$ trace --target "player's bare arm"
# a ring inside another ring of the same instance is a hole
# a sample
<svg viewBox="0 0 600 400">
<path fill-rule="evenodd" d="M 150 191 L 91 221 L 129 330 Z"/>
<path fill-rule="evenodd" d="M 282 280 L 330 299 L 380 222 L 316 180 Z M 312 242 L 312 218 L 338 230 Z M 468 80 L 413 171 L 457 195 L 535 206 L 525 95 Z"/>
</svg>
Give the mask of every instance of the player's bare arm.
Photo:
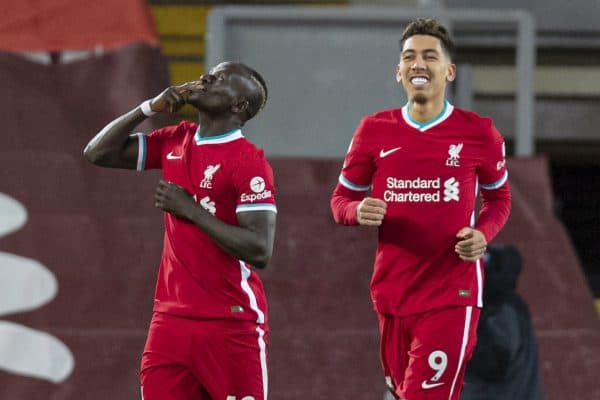
<svg viewBox="0 0 600 400">
<path fill-rule="evenodd" d="M 361 225 L 372 226 L 380 226 L 382 223 L 386 212 L 387 204 L 382 200 L 369 197 L 365 197 L 359 204 L 356 211 L 357 222 Z"/>
<path fill-rule="evenodd" d="M 483 233 L 476 229 L 468 227 L 464 227 L 457 234 L 458 241 L 455 247 L 456 252 L 462 260 L 473 262 L 483 257 L 487 247 L 487 241 Z"/>
<path fill-rule="evenodd" d="M 155 206 L 160 209 L 177 217 L 188 220 L 196 225 L 212 238 L 217 245 L 230 254 L 237 258 L 247 262 L 257 268 L 265 268 L 269 262 L 272 254 L 275 231 L 276 213 L 269 211 L 259 211 L 237 213 L 239 226 L 229 225 L 219 220 L 199 205 L 185 189 L 175 184 L 161 180 L 156 190 L 155 197 Z"/>
<path fill-rule="evenodd" d="M 114 168 L 135 169 L 137 165 L 138 153 L 138 141 L 137 136 L 131 134 L 133 129 L 148 117 L 142 110 L 141 105 L 110 122 L 88 143 L 84 150 L 84 155 L 88 161 L 98 166 Z M 149 102 L 150 112 L 175 112 L 185 105 L 185 101 L 193 82 L 179 86 L 169 87 Z"/>
</svg>

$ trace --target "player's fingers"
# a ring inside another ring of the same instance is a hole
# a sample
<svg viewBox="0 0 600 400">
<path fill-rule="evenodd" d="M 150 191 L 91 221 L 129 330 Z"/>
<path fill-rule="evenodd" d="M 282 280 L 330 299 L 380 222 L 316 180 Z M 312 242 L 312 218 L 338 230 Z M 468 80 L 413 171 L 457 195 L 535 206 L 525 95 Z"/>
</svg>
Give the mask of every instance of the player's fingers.
<svg viewBox="0 0 600 400">
<path fill-rule="evenodd" d="M 173 89 L 171 93 L 171 97 L 174 101 L 178 101 L 181 99 L 183 99 L 183 93 L 185 93 L 183 90 Z"/>
<path fill-rule="evenodd" d="M 195 83 L 193 82 L 187 82 L 187 83 L 177 86 L 174 88 L 175 90 L 184 101 L 184 102 L 188 100 L 187 99 L 192 90 L 191 86 Z"/>
<path fill-rule="evenodd" d="M 477 252 L 485 252 L 487 246 L 485 244 L 479 243 L 471 243 L 467 244 L 457 244 L 454 249 L 458 252 L 472 253 Z"/>
<path fill-rule="evenodd" d="M 183 96 L 179 93 L 173 90 L 171 98 L 172 100 L 172 104 L 181 104 L 185 103 L 185 100 Z"/>
<path fill-rule="evenodd" d="M 381 216 L 385 215 L 386 210 L 384 208 L 373 206 L 363 206 L 362 208 L 361 206 L 360 212 L 363 213 L 380 214 Z"/>
<path fill-rule="evenodd" d="M 159 179 L 158 187 L 165 189 L 167 189 L 173 186 L 178 186 L 171 182 L 161 179 L 160 181 Z"/>
<path fill-rule="evenodd" d="M 357 213 L 357 222 L 361 225 L 366 225 L 377 226 L 381 225 L 383 219 L 383 215 L 379 214 L 367 213 L 361 212 L 360 209 Z"/>
<path fill-rule="evenodd" d="M 470 237 L 458 241 L 456 245 L 471 247 L 483 247 L 487 245 L 487 241 L 486 241 L 484 236 L 480 234 L 476 234 L 476 232 L 473 232 L 473 234 L 468 236 Z"/>
<path fill-rule="evenodd" d="M 456 235 L 457 238 L 462 239 L 467 239 L 473 237 L 474 233 L 473 229 L 469 227 L 465 227 L 461 229 L 460 229 Z"/>
<path fill-rule="evenodd" d="M 176 111 L 177 106 L 180 102 L 184 102 L 183 98 L 172 88 L 168 88 L 170 89 L 164 94 L 163 99 L 167 106 L 167 109 L 171 112 Z"/>
<path fill-rule="evenodd" d="M 165 199 L 165 198 L 164 194 L 160 193 L 156 193 L 154 197 L 155 202 L 158 202 L 163 203 Z"/>
<path fill-rule="evenodd" d="M 484 254 L 485 252 L 485 248 L 480 248 L 474 249 L 470 248 L 468 249 L 458 249 L 454 250 L 460 255 L 467 256 L 479 256 Z"/>
<path fill-rule="evenodd" d="M 369 206 L 381 208 L 386 209 L 387 207 L 387 203 L 380 199 L 374 198 L 369 198 L 371 197 L 364 199 L 363 204 L 365 206 Z"/>
<path fill-rule="evenodd" d="M 187 82 L 180 85 L 174 86 L 173 88 L 177 93 L 182 94 L 190 90 L 190 86 L 194 83 L 192 82 Z"/>
<path fill-rule="evenodd" d="M 364 219 L 359 221 L 360 225 L 369 226 L 380 226 L 382 223 L 382 221 L 380 221 Z"/>
<path fill-rule="evenodd" d="M 174 94 L 175 92 L 171 89 L 173 88 L 169 88 L 163 95 L 162 97 L 165 102 L 169 103 L 175 100 Z"/>
<path fill-rule="evenodd" d="M 459 249 L 455 249 L 456 253 L 458 254 L 460 258 L 466 261 L 474 261 L 484 256 L 486 248 L 484 247 L 482 248 L 477 248 Z"/>
<path fill-rule="evenodd" d="M 161 184 L 159 184 L 156 189 L 155 192 L 155 193 L 159 194 L 164 194 L 166 192 L 167 188 L 167 187 Z"/>
<path fill-rule="evenodd" d="M 475 246 L 477 242 L 475 239 L 471 238 L 469 239 L 461 240 L 456 243 L 456 246 L 462 248 L 470 248 Z"/>
<path fill-rule="evenodd" d="M 383 220 L 383 214 L 377 213 L 365 212 L 361 212 L 359 216 L 361 217 L 359 218 L 366 220 L 379 221 Z"/>
<path fill-rule="evenodd" d="M 168 186 L 169 190 L 174 191 L 186 192 L 185 188 L 183 188 L 183 187 L 171 182 L 167 182 L 167 188 Z"/>
</svg>

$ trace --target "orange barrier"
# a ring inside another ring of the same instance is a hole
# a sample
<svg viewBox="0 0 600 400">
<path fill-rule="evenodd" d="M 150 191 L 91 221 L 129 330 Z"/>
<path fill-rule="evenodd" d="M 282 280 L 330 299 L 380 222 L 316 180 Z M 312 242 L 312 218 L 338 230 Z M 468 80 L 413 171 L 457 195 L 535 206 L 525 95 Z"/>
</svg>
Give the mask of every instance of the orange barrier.
<svg viewBox="0 0 600 400">
<path fill-rule="evenodd" d="M 0 19 L 0 49 L 11 51 L 57 51 L 73 49 L 87 49 L 99 47 L 110 49 L 134 42 L 144 42 L 151 45 L 157 46 L 159 42 L 151 12 L 145 0 L 112 0 L 92 1 L 70 0 L 31 0 L 29 1 L 10 1 L 4 2 Z"/>
</svg>

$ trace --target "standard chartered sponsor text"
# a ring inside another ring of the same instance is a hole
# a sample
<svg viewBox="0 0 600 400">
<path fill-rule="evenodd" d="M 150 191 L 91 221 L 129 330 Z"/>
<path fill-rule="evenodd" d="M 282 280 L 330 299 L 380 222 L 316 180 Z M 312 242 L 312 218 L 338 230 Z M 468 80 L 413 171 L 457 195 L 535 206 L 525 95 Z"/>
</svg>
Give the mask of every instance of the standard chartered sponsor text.
<svg viewBox="0 0 600 400">
<path fill-rule="evenodd" d="M 440 178 L 432 179 L 423 179 L 419 177 L 412 179 L 400 179 L 393 177 L 387 177 L 386 181 L 388 189 L 440 189 Z"/>
<path fill-rule="evenodd" d="M 389 202 L 440 202 L 440 192 L 438 191 L 431 193 L 397 192 L 390 190 L 386 190 L 384 193 L 384 201 Z"/>
<path fill-rule="evenodd" d="M 441 178 L 429 179 L 423 179 L 419 177 L 412 179 L 399 179 L 395 177 L 386 177 L 386 189 L 383 194 L 383 200 L 387 202 L 405 202 L 409 203 L 426 202 L 441 202 Z M 444 196 L 443 201 L 459 201 L 459 184 L 454 177 L 444 180 Z"/>
</svg>

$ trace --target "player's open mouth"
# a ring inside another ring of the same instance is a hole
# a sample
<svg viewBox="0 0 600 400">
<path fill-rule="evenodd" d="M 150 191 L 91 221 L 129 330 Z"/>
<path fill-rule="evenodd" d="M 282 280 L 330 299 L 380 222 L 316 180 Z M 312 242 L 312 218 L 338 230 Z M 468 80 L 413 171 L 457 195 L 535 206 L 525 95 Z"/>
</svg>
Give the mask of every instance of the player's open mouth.
<svg viewBox="0 0 600 400">
<path fill-rule="evenodd" d="M 415 86 L 420 86 L 429 83 L 429 79 L 428 77 L 420 76 L 415 76 L 410 79 L 411 84 Z"/>
</svg>

